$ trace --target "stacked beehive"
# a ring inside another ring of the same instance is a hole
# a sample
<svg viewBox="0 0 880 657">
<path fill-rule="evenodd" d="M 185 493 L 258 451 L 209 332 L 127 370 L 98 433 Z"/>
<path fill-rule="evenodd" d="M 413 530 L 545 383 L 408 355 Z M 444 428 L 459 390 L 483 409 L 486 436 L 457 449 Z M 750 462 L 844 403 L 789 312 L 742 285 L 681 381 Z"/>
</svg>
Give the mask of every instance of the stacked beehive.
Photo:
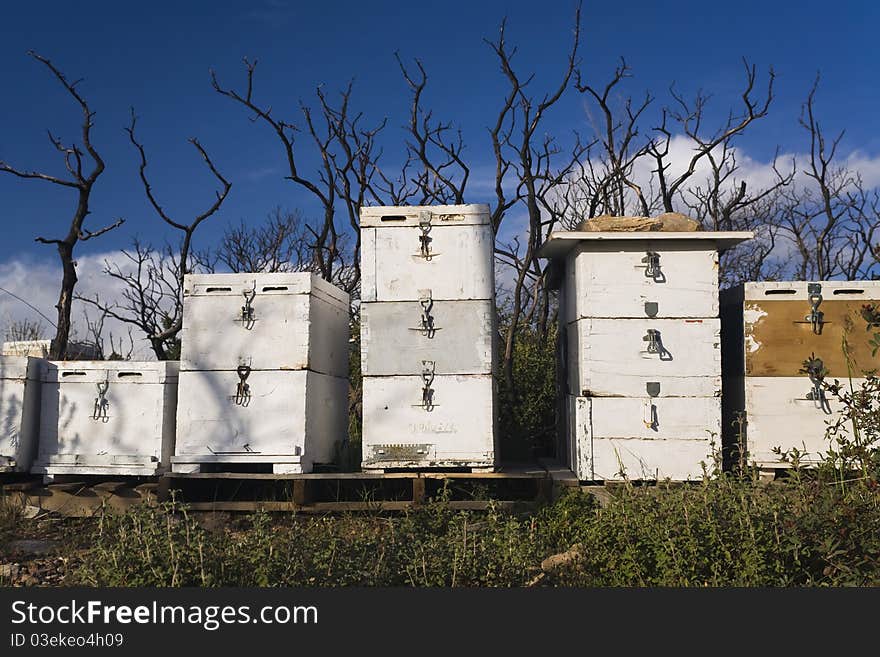
<svg viewBox="0 0 880 657">
<path fill-rule="evenodd" d="M 493 468 L 496 458 L 494 356 L 495 330 L 493 248 L 494 238 L 487 205 L 418 207 L 366 207 L 361 209 L 362 265 L 361 341 L 363 384 L 363 467 L 378 469 L 422 467 Z"/>
<path fill-rule="evenodd" d="M 769 470 L 791 466 L 775 449 L 792 456 L 791 449 L 798 449 L 801 464 L 816 463 L 832 446 L 826 437 L 827 424 L 836 420 L 840 406 L 835 396 L 823 389 L 823 382 L 841 381 L 846 389 L 860 387 L 867 372 L 878 369 L 880 363 L 870 342 L 879 329 L 876 323 L 880 318 L 880 281 L 835 281 L 813 282 L 750 282 L 725 291 L 721 295 L 724 347 L 724 426 L 726 443 L 738 447 L 744 433 L 748 462 Z"/>
<path fill-rule="evenodd" d="M 166 469 L 174 440 L 174 421 L 177 398 L 178 362 L 72 361 L 46 361 L 42 368 L 41 405 L 38 455 L 31 471 L 48 476 L 66 474 L 156 475 Z"/>
<path fill-rule="evenodd" d="M 205 469 L 230 469 L 238 467 L 264 467 L 276 473 L 310 473 L 313 464 L 333 461 L 335 444 L 346 438 L 348 386 L 349 295 L 311 273 L 188 275 L 185 280 L 179 405 L 175 454 L 172 460 L 174 472 L 195 472 Z"/>
<path fill-rule="evenodd" d="M 0 356 L 0 472 L 26 472 L 30 469 L 32 460 L 37 447 L 40 406 L 40 369 L 43 361 L 37 358 L 28 357 Z"/>
<path fill-rule="evenodd" d="M 563 426 L 570 465 L 580 480 L 658 479 L 687 480 L 702 476 L 702 461 L 711 465 L 713 436 L 720 450 L 720 389 L 721 385 L 720 322 L 718 318 L 718 250 L 752 236 L 746 233 L 671 232 L 554 232 L 540 254 L 555 260 L 562 269 L 560 304 L 560 336 L 566 383 Z"/>
</svg>

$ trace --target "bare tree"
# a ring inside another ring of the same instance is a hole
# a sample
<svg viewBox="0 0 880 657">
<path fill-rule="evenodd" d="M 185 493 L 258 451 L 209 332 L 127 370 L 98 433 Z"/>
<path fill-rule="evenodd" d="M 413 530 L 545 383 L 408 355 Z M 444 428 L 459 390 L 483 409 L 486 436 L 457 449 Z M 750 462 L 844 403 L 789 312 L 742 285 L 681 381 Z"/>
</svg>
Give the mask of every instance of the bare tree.
<svg viewBox="0 0 880 657">
<path fill-rule="evenodd" d="M 17 342 L 30 341 L 34 341 L 43 339 L 45 329 L 41 321 L 34 321 L 25 319 L 11 321 L 4 330 L 4 337 L 5 341 Z"/>
<path fill-rule="evenodd" d="M 577 223 L 583 218 L 595 217 L 600 214 L 617 215 L 631 214 L 633 205 L 636 212 L 647 217 L 655 207 L 653 198 L 636 179 L 634 169 L 636 162 L 648 153 L 652 141 L 640 135 L 639 120 L 654 98 L 647 92 L 641 101 L 635 102 L 628 96 L 623 102 L 624 112 L 622 117 L 613 106 L 619 85 L 631 75 L 631 69 L 622 58 L 609 82 L 602 89 L 586 83 L 580 71 L 577 72 L 576 89 L 591 98 L 598 107 L 599 115 L 594 121 L 596 139 L 589 143 L 583 168 L 568 190 L 567 213 L 570 218 L 572 209 L 575 217 L 568 224 Z"/>
<path fill-rule="evenodd" d="M 463 159 L 464 143 L 460 129 L 455 129 L 451 122 L 435 121 L 432 110 L 425 108 L 423 97 L 428 79 L 427 73 L 420 59 L 415 59 L 415 72 L 408 69 L 397 51 L 395 57 L 403 77 L 412 93 L 408 125 L 404 126 L 408 137 L 406 143 L 406 158 L 397 182 L 397 191 L 393 182 L 383 176 L 387 191 L 395 205 L 404 205 L 413 199 L 417 205 L 438 204 L 462 204 L 470 173 L 470 169 Z M 410 174 L 411 167 L 415 171 Z"/>
<path fill-rule="evenodd" d="M 95 114 L 77 90 L 80 79 L 70 83 L 62 72 L 46 58 L 30 50 L 29 55 L 46 66 L 78 104 L 82 112 L 81 140 L 85 153 L 77 144 L 66 145 L 49 131 L 50 142 L 63 157 L 65 165 L 70 177 L 64 178 L 38 172 L 19 169 L 0 160 L 0 172 L 6 172 L 25 179 L 40 180 L 75 190 L 77 194 L 77 203 L 66 234 L 60 238 L 36 237 L 37 242 L 55 246 L 61 262 L 63 274 L 58 302 L 56 306 L 58 315 L 55 336 L 51 344 L 50 359 L 62 359 L 66 357 L 71 326 L 71 311 L 77 279 L 74 251 L 77 244 L 97 237 L 121 225 L 125 219 L 118 219 L 113 223 L 93 232 L 85 228 L 85 220 L 90 213 L 89 204 L 93 187 L 105 168 L 105 164 L 92 142 L 91 131 Z M 86 154 L 91 161 L 90 167 L 85 160 Z"/>
<path fill-rule="evenodd" d="M 838 150 L 844 131 L 829 141 L 815 113 L 815 99 L 819 82 L 817 77 L 803 106 L 799 123 L 809 136 L 810 147 L 802 178 L 786 190 L 784 215 L 780 224 L 781 233 L 794 251 L 794 275 L 802 280 L 824 280 L 836 277 L 851 279 L 865 278 L 872 275 L 877 264 L 875 239 L 880 221 L 880 202 L 877 190 L 866 189 L 859 173 L 840 161 Z"/>
<path fill-rule="evenodd" d="M 103 273 L 118 282 L 121 288 L 118 298 L 109 301 L 98 296 L 90 297 L 77 296 L 79 300 L 97 309 L 100 314 L 137 328 L 149 342 L 154 353 L 159 360 L 174 359 L 178 352 L 177 330 L 170 330 L 177 325 L 182 315 L 182 283 L 179 250 L 167 244 L 161 251 L 134 238 L 132 247 L 121 251 L 122 261 L 104 261 Z"/>
<path fill-rule="evenodd" d="M 548 292 L 543 284 L 544 266 L 537 257 L 537 251 L 561 218 L 562 207 L 557 199 L 558 193 L 577 167 L 587 147 L 578 140 L 571 152 L 564 152 L 552 136 L 539 132 L 548 113 L 570 86 L 576 68 L 580 33 L 580 5 L 575 14 L 572 44 L 559 83 L 538 100 L 529 90 L 533 75 L 524 77 L 514 69 L 513 60 L 517 50 L 505 41 L 505 21 L 501 24 L 497 41 L 486 41 L 496 55 L 509 86 L 495 123 L 489 130 L 496 162 L 495 181 L 495 199 L 492 212 L 493 227 L 498 236 L 503 221 L 514 206 L 521 205 L 525 211 L 527 223 L 523 230 L 524 240 L 515 234 L 508 244 L 496 244 L 496 257 L 514 269 L 515 278 L 510 292 L 511 306 L 506 322 L 502 363 L 503 375 L 509 390 L 513 388 L 513 359 L 517 335 L 522 320 L 536 321 L 541 334 L 546 330 L 550 310 Z M 513 190 L 506 189 L 510 176 L 514 178 Z"/>
<path fill-rule="evenodd" d="M 622 85 L 632 75 L 629 66 L 622 59 L 608 83 L 597 86 L 587 82 L 578 74 L 577 87 L 598 110 L 593 124 L 596 137 L 589 145 L 581 168 L 574 173 L 564 195 L 564 225 L 572 229 L 585 219 L 601 214 L 650 216 L 658 213 L 680 210 L 698 220 L 705 229 L 719 231 L 754 230 L 758 238 L 725 253 L 721 260 L 721 278 L 724 285 L 748 278 L 758 278 L 778 273 L 779 262 L 770 257 L 778 243 L 778 220 L 781 216 L 781 193 L 794 179 L 795 167 L 780 167 L 776 157 L 772 164 L 774 179 L 758 188 L 750 188 L 740 173 L 734 141 L 754 122 L 766 115 L 772 100 L 773 74 L 771 69 L 766 95 L 757 101 L 754 92 L 757 76 L 755 68 L 745 64 L 746 79 L 741 112 L 731 111 L 720 128 L 706 132 L 704 115 L 710 95 L 700 92 L 690 104 L 672 88 L 673 108 L 662 108 L 660 127 L 645 132 L 644 127 L 655 99 L 649 92 L 637 100 L 621 93 Z M 681 132 L 694 146 L 681 174 L 671 177 L 672 161 L 670 120 L 678 124 Z"/>
<path fill-rule="evenodd" d="M 320 274 L 312 250 L 312 236 L 316 229 L 303 217 L 301 211 L 287 212 L 275 207 L 263 222 L 253 225 L 242 220 L 239 224 L 230 226 L 225 230 L 218 247 L 209 254 L 199 255 L 206 268 L 213 267 L 206 262 L 219 264 L 233 272 L 274 272 L 313 271 Z M 344 244 L 348 236 L 343 234 L 340 238 L 340 243 Z"/>
<path fill-rule="evenodd" d="M 96 307 L 102 312 L 120 321 L 138 327 L 146 336 L 159 361 L 177 357 L 179 348 L 178 334 L 182 328 L 183 312 L 183 285 L 185 275 L 193 270 L 195 259 L 192 246 L 193 235 L 201 223 L 219 211 L 232 186 L 217 169 L 206 151 L 195 137 L 189 140 L 221 186 L 211 204 L 187 224 L 175 219 L 157 202 L 146 174 L 148 163 L 145 148 L 137 139 L 135 132 L 137 118 L 132 109 L 130 126 L 125 130 L 139 155 L 139 174 L 148 200 L 161 220 L 183 234 L 175 249 L 168 244 L 162 252 L 135 240 L 133 250 L 123 251 L 131 266 L 123 269 L 117 264 L 105 263 L 104 272 L 123 284 L 122 299 L 108 304 L 97 298 L 78 297 L 83 301 Z"/>
<path fill-rule="evenodd" d="M 378 162 L 381 152 L 376 145 L 376 139 L 387 123 L 384 119 L 372 128 L 362 128 L 363 113 L 352 114 L 350 107 L 352 83 L 347 86 L 339 95 L 338 105 L 330 103 L 320 86 L 316 91 L 321 111 L 321 119 L 324 125 L 323 137 L 319 134 L 311 111 L 306 105 L 301 106 L 309 129 L 324 165 L 321 175 L 323 184 L 334 187 L 336 202 L 343 207 L 351 232 L 336 232 L 334 224 L 333 235 L 334 252 L 338 255 L 338 261 L 330 280 L 356 298 L 359 294 L 361 241 L 359 219 L 360 208 L 368 203 L 377 202 L 379 197 L 373 178 L 379 173 Z M 321 249 L 321 242 L 317 241 L 313 248 Z M 350 240 L 354 248 L 346 248 Z M 312 235 L 319 236 L 315 230 L 311 230 Z"/>
<path fill-rule="evenodd" d="M 686 209 L 686 213 L 699 221 L 704 229 L 715 231 L 753 231 L 756 237 L 721 254 L 719 271 L 721 286 L 726 287 L 743 281 L 777 277 L 782 273 L 782 263 L 772 257 L 778 244 L 779 225 L 782 218 L 783 193 L 795 178 L 796 168 L 793 160 L 789 170 L 779 168 L 778 151 L 771 165 L 774 175 L 773 181 L 758 189 L 750 189 L 745 180 L 739 179 L 736 152 L 729 141 L 725 141 L 704 156 L 710 171 L 704 179 L 696 178 L 691 184 L 683 188 L 680 197 L 680 205 Z"/>
<path fill-rule="evenodd" d="M 662 136 L 651 142 L 649 152 L 656 165 L 654 172 L 657 178 L 659 195 L 664 211 L 673 213 L 675 203 L 685 184 L 695 173 L 700 162 L 720 146 L 730 144 L 732 139 L 741 134 L 754 122 L 766 116 L 773 99 L 774 71 L 769 70 L 766 92 L 761 99 L 754 96 L 757 79 L 756 67 L 743 60 L 746 77 L 745 89 L 741 95 L 742 107 L 739 113 L 731 110 L 724 124 L 713 131 L 705 131 L 705 109 L 711 96 L 699 90 L 693 101 L 688 101 L 671 86 L 670 93 L 674 101 L 672 107 L 663 109 L 661 123 L 654 130 Z M 670 176 L 668 159 L 672 135 L 669 125 L 670 119 L 677 124 L 682 133 L 691 139 L 695 145 L 694 151 L 684 171 L 676 176 Z"/>
<path fill-rule="evenodd" d="M 288 172 L 287 179 L 308 191 L 318 201 L 323 218 L 314 227 L 308 226 L 311 237 L 310 249 L 318 272 L 326 279 L 354 292 L 359 283 L 359 236 L 356 209 L 372 190 L 370 181 L 374 172 L 376 155 L 374 151 L 375 137 L 384 125 L 384 121 L 373 129 L 361 129 L 360 124 L 362 115 L 350 115 L 351 83 L 342 91 L 338 105 L 331 104 L 322 90 L 318 88 L 319 114 L 301 102 L 300 107 L 308 132 L 320 156 L 318 172 L 308 177 L 298 166 L 299 151 L 295 136 L 299 129 L 295 124 L 275 117 L 271 106 L 259 106 L 254 99 L 254 75 L 257 64 L 245 58 L 246 84 L 243 92 L 222 88 L 215 73 L 211 71 L 212 85 L 216 92 L 241 104 L 253 113 L 253 120 L 267 124 L 275 133 L 284 148 Z M 336 217 L 338 203 L 342 203 L 348 211 L 349 224 L 355 232 L 355 243 L 352 253 L 346 253 Z"/>
<path fill-rule="evenodd" d="M 215 254 L 218 262 L 224 264 L 231 272 L 264 272 L 299 271 L 311 265 L 312 257 L 307 247 L 307 230 L 300 212 L 284 212 L 277 206 L 268 216 L 264 222 L 256 226 L 247 225 L 243 220 L 237 225 L 227 227 Z"/>
<path fill-rule="evenodd" d="M 112 332 L 108 332 L 109 347 L 109 354 L 105 346 L 105 326 L 106 320 L 111 314 L 106 311 L 102 311 L 95 317 L 90 317 L 87 312 L 83 312 L 83 318 L 86 329 L 86 343 L 93 346 L 95 351 L 95 358 L 99 360 L 130 360 L 134 351 L 134 342 L 131 328 L 128 329 L 126 336 L 115 338 Z"/>
</svg>

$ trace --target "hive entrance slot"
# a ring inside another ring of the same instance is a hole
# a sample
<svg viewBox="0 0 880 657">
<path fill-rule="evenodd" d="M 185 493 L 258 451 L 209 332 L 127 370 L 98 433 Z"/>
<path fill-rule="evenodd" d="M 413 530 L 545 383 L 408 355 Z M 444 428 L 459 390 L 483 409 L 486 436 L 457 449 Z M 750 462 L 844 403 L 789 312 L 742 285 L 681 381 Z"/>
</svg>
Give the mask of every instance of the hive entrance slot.
<svg viewBox="0 0 880 657">
<path fill-rule="evenodd" d="M 769 296 L 774 295 L 789 295 L 796 294 L 796 290 L 792 289 L 774 289 L 772 290 L 765 290 L 765 295 Z"/>
<path fill-rule="evenodd" d="M 62 372 L 62 377 L 81 376 L 86 376 L 86 372 L 84 371 L 64 371 L 66 372 Z"/>
<path fill-rule="evenodd" d="M 231 292 L 232 292 L 232 287 L 207 287 L 205 291 L 208 293 Z"/>
<path fill-rule="evenodd" d="M 844 288 L 838 289 L 833 290 L 833 295 L 855 295 L 864 293 L 864 289 L 850 288 Z"/>
<path fill-rule="evenodd" d="M 403 215 L 383 215 L 380 219 L 381 222 L 401 222 L 406 221 L 407 217 Z"/>
<path fill-rule="evenodd" d="M 288 286 L 265 286 L 262 288 L 262 292 L 273 292 L 288 291 Z"/>
<path fill-rule="evenodd" d="M 124 371 L 117 374 L 118 378 L 123 378 L 142 377 L 142 373 L 133 371 Z"/>
</svg>

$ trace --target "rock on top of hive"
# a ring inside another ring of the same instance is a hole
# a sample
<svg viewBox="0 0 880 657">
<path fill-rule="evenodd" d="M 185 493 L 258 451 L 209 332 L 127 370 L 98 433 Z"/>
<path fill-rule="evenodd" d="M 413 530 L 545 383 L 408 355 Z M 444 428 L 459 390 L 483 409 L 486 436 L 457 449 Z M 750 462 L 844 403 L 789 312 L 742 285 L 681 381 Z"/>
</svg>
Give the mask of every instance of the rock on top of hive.
<svg viewBox="0 0 880 657">
<path fill-rule="evenodd" d="M 673 232 L 692 232 L 702 230 L 699 222 L 681 213 L 671 212 L 661 214 L 656 217 L 627 216 L 619 216 L 603 215 L 584 220 L 577 226 L 577 230 L 591 232 L 643 232 L 650 231 Z"/>
</svg>

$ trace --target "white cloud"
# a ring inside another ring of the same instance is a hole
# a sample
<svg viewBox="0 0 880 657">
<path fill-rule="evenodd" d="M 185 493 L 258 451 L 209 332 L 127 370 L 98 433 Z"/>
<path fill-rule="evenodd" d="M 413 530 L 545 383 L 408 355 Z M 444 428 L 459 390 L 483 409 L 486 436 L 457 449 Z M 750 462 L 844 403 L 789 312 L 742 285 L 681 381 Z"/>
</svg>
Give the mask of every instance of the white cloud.
<svg viewBox="0 0 880 657">
<path fill-rule="evenodd" d="M 51 338 L 54 333 L 53 325 L 57 318 L 56 304 L 59 292 L 61 277 L 61 267 L 56 255 L 48 251 L 43 257 L 20 257 L 0 263 L 0 289 L 0 314 L 0 338 L 5 334 L 5 329 L 13 322 L 24 320 L 41 323 L 44 331 L 44 338 Z M 92 297 L 96 294 L 103 300 L 113 300 L 119 298 L 122 288 L 118 282 L 103 273 L 105 260 L 117 264 L 125 271 L 131 265 L 119 250 L 105 253 L 77 257 L 77 294 Z M 86 338 L 87 330 L 83 312 L 94 318 L 96 314 L 95 309 L 75 300 L 72 315 L 74 337 L 81 339 Z M 111 332 L 115 340 L 128 334 L 128 326 L 108 317 L 104 329 L 105 348 L 109 348 L 109 339 Z M 153 360 L 149 345 L 136 329 L 132 332 L 135 348 L 133 358 Z"/>
<path fill-rule="evenodd" d="M 880 187 L 880 156 L 873 157 L 861 151 L 856 150 L 848 155 L 845 161 L 847 167 L 859 173 L 866 188 L 873 188 Z"/>
</svg>

